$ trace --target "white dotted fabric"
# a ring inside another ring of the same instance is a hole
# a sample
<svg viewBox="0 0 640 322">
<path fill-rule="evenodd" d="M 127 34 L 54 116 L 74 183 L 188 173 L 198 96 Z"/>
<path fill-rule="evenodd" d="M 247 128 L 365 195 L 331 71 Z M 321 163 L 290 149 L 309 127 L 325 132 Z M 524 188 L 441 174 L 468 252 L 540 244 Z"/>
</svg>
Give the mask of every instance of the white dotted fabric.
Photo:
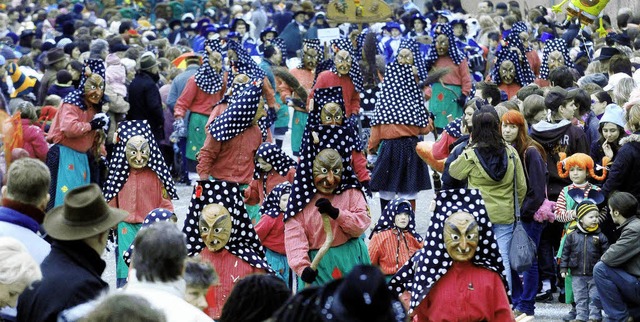
<svg viewBox="0 0 640 322">
<path fill-rule="evenodd" d="M 411 233 L 417 240 L 421 242 L 423 241 L 423 237 L 416 232 L 415 227 L 415 214 L 409 201 L 402 198 L 397 198 L 390 201 L 384 209 L 376 225 L 373 229 L 369 237 L 370 240 L 375 233 L 384 231 L 395 228 L 395 216 L 400 213 L 409 211 L 409 222 L 405 230 Z"/>
<path fill-rule="evenodd" d="M 232 96 L 227 98 L 228 105 L 221 115 L 215 118 L 208 127 L 208 131 L 213 137 L 219 141 L 226 141 L 233 138 L 251 126 L 256 113 L 260 98 L 262 95 L 262 83 L 259 81 L 252 81 L 246 84 L 233 84 Z"/>
<path fill-rule="evenodd" d="M 129 164 L 126 158 L 125 148 L 127 142 L 131 137 L 139 135 L 144 137 L 148 141 L 150 149 L 150 154 L 149 161 L 147 166 L 153 170 L 161 181 L 167 193 L 173 200 L 177 200 L 178 196 L 175 189 L 173 179 L 148 124 L 147 120 L 136 120 L 134 121 L 124 121 L 119 124 L 117 131 L 117 138 L 114 149 L 108 167 L 108 178 L 103 188 L 103 192 L 106 200 L 109 201 L 117 196 L 118 193 L 126 182 L 128 178 L 130 170 Z"/>
<path fill-rule="evenodd" d="M 183 232 L 186 236 L 188 255 L 193 256 L 198 254 L 205 246 L 200 236 L 199 227 L 199 219 L 203 208 L 209 204 L 218 204 L 226 208 L 231 215 L 232 225 L 230 238 L 224 248 L 234 255 L 242 259 L 254 267 L 263 269 L 271 273 L 275 273 L 266 261 L 264 250 L 245 209 L 240 189 L 238 184 L 224 181 L 212 180 L 200 180 L 194 188 L 184 224 Z"/>
<path fill-rule="evenodd" d="M 457 48 L 455 39 L 453 33 L 453 29 L 449 23 L 437 23 L 433 28 L 433 36 L 434 42 L 438 35 L 443 34 L 447 36 L 449 40 L 449 46 L 448 52 L 450 57 L 456 65 L 459 65 L 466 56 L 466 55 Z M 430 70 L 435 63 L 439 57 L 434 43 L 430 48 L 426 58 L 427 64 L 427 70 Z"/>
<path fill-rule="evenodd" d="M 268 142 L 266 142 L 261 144 L 256 152 L 256 156 L 254 160 L 255 165 L 254 178 L 257 179 L 261 178 L 261 172 L 258 167 L 257 160 L 258 158 L 262 158 L 265 162 L 271 165 L 275 171 L 279 174 L 284 177 L 287 175 L 291 168 L 297 166 L 297 162 L 289 156 L 283 151 L 275 144 Z"/>
<path fill-rule="evenodd" d="M 515 67 L 516 76 L 514 80 L 516 83 L 523 87 L 532 83 L 535 81 L 535 76 L 528 63 L 526 57 L 522 56 L 523 60 L 521 63 L 520 58 L 517 52 L 510 47 L 503 47 L 497 54 L 497 59 L 492 71 L 492 79 L 497 84 L 502 84 L 502 82 L 499 71 L 501 64 L 505 61 L 511 61 Z"/>
<path fill-rule="evenodd" d="M 545 42 L 545 46 L 543 50 L 543 54 L 541 66 L 540 71 L 540 78 L 544 79 L 548 79 L 549 73 L 548 58 L 549 54 L 555 51 L 558 51 L 562 53 L 565 61 L 565 66 L 572 68 L 574 67 L 573 61 L 571 59 L 569 55 L 569 51 L 567 47 L 567 44 L 564 39 L 560 38 L 555 38 Z"/>
<path fill-rule="evenodd" d="M 402 38 L 398 50 L 398 52 L 403 49 L 408 49 L 412 52 L 414 60 L 414 65 L 417 68 L 419 81 L 422 82 L 426 80 L 428 73 L 426 61 L 424 57 L 420 51 L 419 45 L 414 38 Z"/>
<path fill-rule="evenodd" d="M 273 218 L 277 218 L 282 211 L 280 208 L 280 199 L 283 194 L 291 194 L 291 183 L 287 181 L 276 185 L 273 189 L 265 199 L 260 209 L 260 215 L 267 215 Z"/>
<path fill-rule="evenodd" d="M 84 72 L 81 75 L 80 85 L 77 89 L 73 91 L 63 98 L 63 102 L 78 106 L 83 110 L 86 110 L 87 108 L 84 102 L 84 84 L 87 78 Z M 91 73 L 95 73 L 101 76 L 104 81 L 106 69 L 103 61 L 99 59 L 86 59 L 84 67 L 89 67 Z M 99 105 L 102 105 L 105 101 L 104 94 Z"/>
<path fill-rule="evenodd" d="M 205 50 L 202 64 L 196 72 L 194 78 L 195 76 L 195 82 L 197 87 L 203 91 L 209 94 L 214 94 L 222 89 L 222 75 L 214 70 L 209 63 L 209 53 Z M 217 52 L 222 54 L 221 47 L 218 39 L 206 39 L 205 42 L 205 49 L 208 45 L 211 48 L 213 52 Z"/>
<path fill-rule="evenodd" d="M 385 124 L 395 124 L 412 125 L 425 128 L 428 124 L 424 95 L 415 81 L 411 65 L 403 65 L 396 63 L 392 63 L 387 67 L 381 89 L 378 93 L 378 100 L 375 106 L 374 116 L 372 121 L 372 125 Z"/>
</svg>

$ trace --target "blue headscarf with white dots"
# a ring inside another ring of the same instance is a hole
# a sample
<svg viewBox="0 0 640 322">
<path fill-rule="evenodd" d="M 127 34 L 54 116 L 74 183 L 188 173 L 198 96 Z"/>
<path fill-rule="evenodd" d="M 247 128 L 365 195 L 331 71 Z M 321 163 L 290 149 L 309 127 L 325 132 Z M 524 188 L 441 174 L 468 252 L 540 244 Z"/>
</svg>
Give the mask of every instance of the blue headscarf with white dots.
<svg viewBox="0 0 640 322">
<path fill-rule="evenodd" d="M 395 216 L 401 213 L 408 213 L 409 217 L 409 223 L 405 229 L 415 237 L 419 242 L 423 242 L 423 237 L 416 232 L 415 227 L 415 214 L 410 203 L 406 199 L 400 198 L 395 198 L 389 202 L 382 212 L 382 213 L 376 225 L 373 229 L 369 237 L 370 240 L 375 233 L 384 231 L 395 228 Z"/>
<path fill-rule="evenodd" d="M 413 70 L 411 65 L 402 65 L 394 62 L 387 67 L 383 81 L 380 86 L 381 88 L 378 94 L 378 99 L 375 106 L 374 116 L 371 124 L 373 126 L 381 124 L 394 124 L 411 125 L 425 128 L 428 124 L 424 95 L 418 86 L 414 78 Z"/>
</svg>

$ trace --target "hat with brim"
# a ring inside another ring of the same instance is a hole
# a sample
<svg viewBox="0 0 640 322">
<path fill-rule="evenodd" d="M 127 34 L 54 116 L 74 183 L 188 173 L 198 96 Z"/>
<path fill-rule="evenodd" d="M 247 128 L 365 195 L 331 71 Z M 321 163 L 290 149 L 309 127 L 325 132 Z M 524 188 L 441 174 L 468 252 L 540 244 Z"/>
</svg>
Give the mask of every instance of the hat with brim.
<svg viewBox="0 0 640 322">
<path fill-rule="evenodd" d="M 58 62 L 65 60 L 66 58 L 63 48 L 55 48 L 48 51 L 44 60 L 44 63 L 46 66 L 50 66 Z"/>
<path fill-rule="evenodd" d="M 600 55 L 596 58 L 593 60 L 599 61 L 603 60 L 607 60 L 614 56 L 614 55 L 622 53 L 616 48 L 612 47 L 603 47 L 602 49 L 601 47 Z"/>
<path fill-rule="evenodd" d="M 259 34 L 260 40 L 264 41 L 264 36 L 265 38 L 268 33 L 273 33 L 274 35 L 274 39 L 276 36 L 277 38 L 279 34 L 276 29 L 272 27 L 267 27 L 269 28 L 266 28 Z"/>
<path fill-rule="evenodd" d="M 43 222 L 43 226 L 46 231 L 52 238 L 65 241 L 80 240 L 105 232 L 125 219 L 129 215 L 126 211 L 115 208 L 109 207 L 104 198 L 101 189 L 96 183 L 76 188 L 68 192 L 64 199 L 64 204 L 54 208 L 47 213 Z"/>
<path fill-rule="evenodd" d="M 148 70 L 158 65 L 159 64 L 152 53 L 149 52 L 142 55 L 139 62 L 139 68 L 142 70 Z"/>
</svg>

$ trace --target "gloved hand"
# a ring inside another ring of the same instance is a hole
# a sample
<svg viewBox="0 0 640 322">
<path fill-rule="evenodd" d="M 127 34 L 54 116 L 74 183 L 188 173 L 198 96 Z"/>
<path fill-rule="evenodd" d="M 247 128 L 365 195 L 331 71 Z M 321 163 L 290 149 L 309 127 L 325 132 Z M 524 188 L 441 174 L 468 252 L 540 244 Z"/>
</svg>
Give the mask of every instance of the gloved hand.
<svg viewBox="0 0 640 322">
<path fill-rule="evenodd" d="M 93 130 L 102 129 L 106 132 L 108 131 L 109 125 L 109 120 L 108 116 L 104 113 L 97 113 L 90 122 L 92 131 Z"/>
<path fill-rule="evenodd" d="M 310 267 L 306 267 L 303 271 L 301 277 L 301 278 L 305 283 L 309 284 L 313 283 L 316 279 L 317 278 L 318 272 Z"/>
<path fill-rule="evenodd" d="M 458 105 L 464 108 L 465 104 L 466 104 L 467 96 L 463 94 L 461 94 L 457 99 L 456 101 Z"/>
<path fill-rule="evenodd" d="M 324 198 L 321 198 L 316 201 L 315 205 L 318 209 L 318 210 L 321 214 L 325 214 L 335 220 L 338 217 L 339 213 L 339 209 L 333 207 L 331 203 L 328 199 Z"/>
<path fill-rule="evenodd" d="M 364 181 L 361 182 L 361 183 L 364 189 L 364 191 L 367 196 L 367 197 L 371 198 L 373 197 L 372 192 L 370 188 L 370 181 L 368 180 Z"/>
</svg>

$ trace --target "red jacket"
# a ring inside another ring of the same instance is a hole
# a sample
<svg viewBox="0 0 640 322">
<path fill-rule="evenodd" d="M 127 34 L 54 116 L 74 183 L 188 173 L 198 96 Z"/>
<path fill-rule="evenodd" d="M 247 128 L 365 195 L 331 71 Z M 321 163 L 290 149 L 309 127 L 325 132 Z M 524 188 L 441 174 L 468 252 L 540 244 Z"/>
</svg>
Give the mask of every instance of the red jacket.
<svg viewBox="0 0 640 322">
<path fill-rule="evenodd" d="M 27 119 L 22 119 L 23 147 L 29 154 L 29 156 L 33 158 L 37 158 L 44 162 L 46 158 L 49 148 L 47 143 L 45 139 L 45 135 L 41 128 L 37 126 L 31 124 L 31 121 Z"/>
</svg>

